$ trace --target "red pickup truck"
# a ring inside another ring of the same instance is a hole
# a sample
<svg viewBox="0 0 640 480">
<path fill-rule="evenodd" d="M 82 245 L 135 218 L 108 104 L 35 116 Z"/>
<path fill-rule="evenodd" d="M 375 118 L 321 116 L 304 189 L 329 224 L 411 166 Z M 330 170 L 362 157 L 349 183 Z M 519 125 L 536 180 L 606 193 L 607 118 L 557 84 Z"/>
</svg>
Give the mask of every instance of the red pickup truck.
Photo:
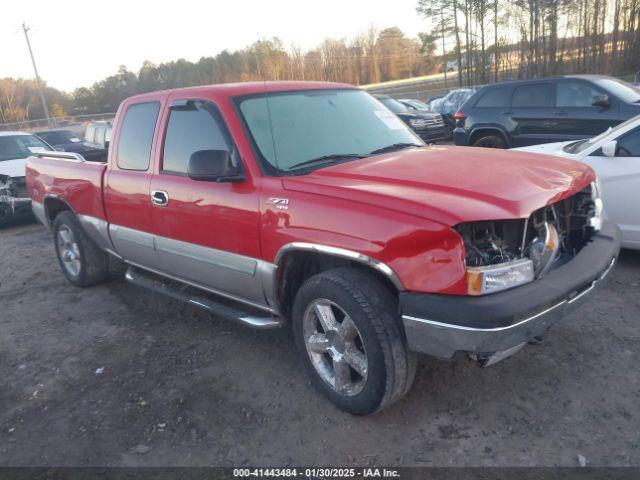
<svg viewBox="0 0 640 480">
<path fill-rule="evenodd" d="M 91 162 L 69 152 L 44 152 L 27 160 L 27 184 L 37 218 L 53 230 L 55 246 L 62 270 L 70 282 L 82 288 L 107 279 L 110 255 L 128 263 L 127 280 L 255 328 L 271 328 L 291 323 L 297 347 L 315 385 L 340 408 L 359 415 L 378 411 L 404 395 L 414 378 L 417 351 L 448 360 L 465 353 L 485 367 L 506 357 L 540 335 L 592 294 L 614 265 L 621 243 L 618 229 L 603 218 L 596 177 L 588 166 L 567 160 L 517 152 L 426 145 L 370 94 L 348 85 L 310 82 L 262 82 L 187 88 L 135 96 L 124 101 L 117 112 L 107 164 Z"/>
</svg>

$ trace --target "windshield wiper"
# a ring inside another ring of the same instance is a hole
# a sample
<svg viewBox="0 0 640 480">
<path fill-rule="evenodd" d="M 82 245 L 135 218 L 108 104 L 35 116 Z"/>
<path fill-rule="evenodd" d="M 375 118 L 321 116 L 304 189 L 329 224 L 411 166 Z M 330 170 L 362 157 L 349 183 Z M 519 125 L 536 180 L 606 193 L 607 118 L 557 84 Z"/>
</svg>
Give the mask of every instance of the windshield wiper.
<svg viewBox="0 0 640 480">
<path fill-rule="evenodd" d="M 421 147 L 422 145 L 414 143 L 406 142 L 402 142 L 398 143 L 392 144 L 375 150 L 369 153 L 372 154 L 376 154 L 389 152 L 405 148 L 414 147 Z"/>
<path fill-rule="evenodd" d="M 330 154 L 307 160 L 290 166 L 287 170 L 291 170 L 306 166 L 310 166 L 317 163 L 329 163 L 334 160 L 354 159 L 367 157 L 367 155 L 358 154 L 352 153 L 345 153 L 341 154 Z"/>
</svg>

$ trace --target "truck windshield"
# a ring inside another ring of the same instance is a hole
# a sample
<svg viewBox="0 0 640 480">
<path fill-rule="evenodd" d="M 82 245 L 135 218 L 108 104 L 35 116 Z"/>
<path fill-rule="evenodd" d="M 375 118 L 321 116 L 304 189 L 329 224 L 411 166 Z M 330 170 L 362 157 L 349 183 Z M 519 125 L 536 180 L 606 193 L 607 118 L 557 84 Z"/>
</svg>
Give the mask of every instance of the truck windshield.
<svg viewBox="0 0 640 480">
<path fill-rule="evenodd" d="M 10 135 L 8 136 L 0 136 L 0 161 L 4 161 L 8 160 L 26 158 L 36 153 L 51 150 L 51 148 L 45 143 L 33 135 Z"/>
<path fill-rule="evenodd" d="M 255 144 L 267 173 L 276 175 L 300 173 L 338 163 L 368 156 L 393 145 L 403 148 L 414 145 L 420 146 L 424 143 L 410 131 L 401 120 L 366 92 L 354 89 L 338 89 L 334 90 L 322 90 L 279 92 L 266 95 L 245 97 L 238 99 L 239 110 Z"/>
</svg>

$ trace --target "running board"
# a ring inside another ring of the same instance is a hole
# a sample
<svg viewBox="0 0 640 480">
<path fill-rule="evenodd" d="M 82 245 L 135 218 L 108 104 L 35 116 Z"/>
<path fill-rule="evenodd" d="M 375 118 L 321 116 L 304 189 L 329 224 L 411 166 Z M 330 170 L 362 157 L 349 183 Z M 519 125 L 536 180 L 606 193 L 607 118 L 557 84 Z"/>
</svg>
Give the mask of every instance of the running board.
<svg viewBox="0 0 640 480">
<path fill-rule="evenodd" d="M 204 310 L 216 316 L 239 322 L 249 327 L 256 329 L 271 329 L 281 327 L 284 323 L 282 319 L 274 316 L 261 316 L 252 314 L 234 307 L 223 304 L 211 299 L 189 293 L 184 287 L 189 287 L 180 283 L 183 289 L 171 284 L 177 282 L 163 281 L 159 279 L 153 278 L 152 274 L 148 274 L 133 266 L 129 266 L 125 274 L 125 279 L 129 282 L 133 284 L 187 303 L 191 305 Z"/>
</svg>

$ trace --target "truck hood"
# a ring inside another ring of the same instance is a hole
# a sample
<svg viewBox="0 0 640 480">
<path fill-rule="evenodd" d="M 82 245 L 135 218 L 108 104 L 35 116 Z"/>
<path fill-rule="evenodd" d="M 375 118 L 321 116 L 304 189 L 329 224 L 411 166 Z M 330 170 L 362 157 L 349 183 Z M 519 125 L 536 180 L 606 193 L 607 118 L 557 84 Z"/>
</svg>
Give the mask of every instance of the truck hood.
<svg viewBox="0 0 640 480">
<path fill-rule="evenodd" d="M 0 175 L 5 175 L 11 177 L 25 177 L 26 164 L 27 158 L 20 158 L 22 159 L 17 159 L 0 161 Z"/>
<path fill-rule="evenodd" d="M 433 146 L 409 149 L 348 162 L 317 170 L 307 175 L 282 179 L 285 189 L 350 200 L 417 216 L 449 226 L 471 221 L 525 218 L 539 208 L 572 195 L 594 180 L 595 176 L 590 167 L 575 161 L 548 156 L 516 151 L 462 147 Z"/>
</svg>

